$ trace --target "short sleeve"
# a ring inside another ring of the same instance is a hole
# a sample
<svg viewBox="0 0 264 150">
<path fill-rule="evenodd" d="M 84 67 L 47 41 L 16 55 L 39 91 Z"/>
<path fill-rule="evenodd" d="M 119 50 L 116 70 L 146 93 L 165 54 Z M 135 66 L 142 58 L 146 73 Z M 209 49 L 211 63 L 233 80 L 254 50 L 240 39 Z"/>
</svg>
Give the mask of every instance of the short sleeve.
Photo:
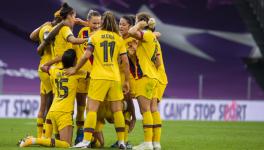
<svg viewBox="0 0 264 150">
<path fill-rule="evenodd" d="M 142 32 L 141 30 L 142 38 L 144 41 L 150 41 L 152 36 L 152 33 L 150 31 L 144 30 Z"/>
<path fill-rule="evenodd" d="M 61 32 L 64 39 L 67 41 L 67 39 L 68 37 L 73 35 L 72 31 L 71 30 L 68 26 L 63 26 L 61 30 L 63 30 Z"/>
<path fill-rule="evenodd" d="M 92 53 L 94 50 L 95 45 L 94 40 L 94 36 L 91 36 L 88 40 L 88 48 L 87 46 L 88 50 L 90 50 Z"/>
<path fill-rule="evenodd" d="M 121 43 L 120 50 L 120 55 L 127 54 L 127 51 L 126 46 L 124 40 L 120 40 L 122 41 L 119 43 Z"/>
</svg>

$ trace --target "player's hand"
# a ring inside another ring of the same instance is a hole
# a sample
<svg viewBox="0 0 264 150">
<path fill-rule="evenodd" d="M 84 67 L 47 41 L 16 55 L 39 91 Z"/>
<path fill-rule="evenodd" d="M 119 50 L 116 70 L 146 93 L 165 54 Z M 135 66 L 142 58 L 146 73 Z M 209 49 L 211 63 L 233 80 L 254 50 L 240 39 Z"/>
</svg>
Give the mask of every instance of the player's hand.
<svg viewBox="0 0 264 150">
<path fill-rule="evenodd" d="M 75 18 L 74 22 L 76 23 L 74 24 L 80 24 L 83 20 L 79 18 Z"/>
<path fill-rule="evenodd" d="M 135 116 L 134 118 L 132 114 L 132 120 L 130 121 L 129 128 L 129 133 L 133 131 L 133 130 L 135 126 L 136 120 Z"/>
<path fill-rule="evenodd" d="M 143 21 L 140 21 L 136 24 L 138 25 L 140 29 L 142 29 L 148 25 L 147 22 L 142 20 Z"/>
<path fill-rule="evenodd" d="M 44 72 L 48 72 L 50 67 L 45 65 L 43 65 L 39 68 Z"/>
<path fill-rule="evenodd" d="M 162 34 L 159 32 L 153 32 L 153 34 L 157 37 L 155 38 L 160 38 Z"/>
<path fill-rule="evenodd" d="M 129 90 L 130 86 L 129 88 L 129 82 L 127 81 L 125 81 L 123 85 L 123 93 L 126 94 L 128 93 L 130 89 Z"/>
<path fill-rule="evenodd" d="M 150 18 L 148 22 L 148 26 L 152 29 L 154 29 L 156 25 L 156 22 L 154 18 Z"/>
<path fill-rule="evenodd" d="M 69 76 L 75 74 L 77 71 L 75 67 L 70 67 L 72 68 L 69 68 L 65 70 L 65 74 Z"/>
</svg>

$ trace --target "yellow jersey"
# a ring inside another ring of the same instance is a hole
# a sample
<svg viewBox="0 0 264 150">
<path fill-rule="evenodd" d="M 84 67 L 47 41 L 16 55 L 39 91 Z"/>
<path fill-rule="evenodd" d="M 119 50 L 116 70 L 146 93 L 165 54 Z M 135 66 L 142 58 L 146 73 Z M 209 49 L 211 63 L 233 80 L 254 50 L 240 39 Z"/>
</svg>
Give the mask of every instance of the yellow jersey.
<svg viewBox="0 0 264 150">
<path fill-rule="evenodd" d="M 161 64 L 158 69 L 159 77 L 159 79 L 160 83 L 164 84 L 168 84 L 168 81 L 164 65 L 162 52 L 161 47 L 159 42 L 157 42 L 158 46 L 158 55 L 160 56 L 160 60 Z"/>
<path fill-rule="evenodd" d="M 90 27 L 84 27 L 79 31 L 78 36 L 78 38 L 83 38 L 88 40 L 82 44 L 78 45 L 77 49 L 76 50 L 77 60 L 80 60 L 86 50 L 88 45 L 88 41 L 89 37 L 93 34 L 91 31 Z M 89 72 L 90 73 L 92 69 L 93 57 L 92 55 L 89 59 L 90 60 L 86 62 L 84 66 L 82 66 L 81 70 L 84 70 Z"/>
<path fill-rule="evenodd" d="M 88 43 L 92 48 L 93 46 L 93 56 L 94 54 L 93 68 L 90 75 L 92 79 L 100 79 L 109 80 L 120 81 L 120 73 L 118 61 L 118 57 L 123 54 L 127 53 L 122 37 L 121 37 L 117 34 L 113 32 L 103 30 L 99 30 L 90 37 Z"/>
<path fill-rule="evenodd" d="M 49 111 L 71 112 L 75 111 L 74 110 L 74 103 L 76 95 L 76 92 L 78 84 L 78 80 L 81 78 L 86 78 L 87 74 L 86 72 L 82 71 L 77 72 L 76 74 L 71 76 L 66 76 L 65 74 L 65 70 L 63 69 L 59 69 L 54 67 L 49 70 L 49 73 L 52 78 L 53 86 L 54 84 L 56 91 L 53 93 L 55 93 L 53 101 Z"/>
<path fill-rule="evenodd" d="M 72 31 L 71 31 L 70 27 L 66 26 L 63 26 L 55 37 L 55 39 L 53 43 L 54 57 L 61 56 L 62 56 L 65 51 L 69 49 L 72 49 L 73 48 L 73 44 L 67 41 L 67 39 L 68 37 L 73 35 Z M 56 67 L 60 68 L 64 67 L 62 65 L 62 62 L 60 62 L 56 64 Z"/>
<path fill-rule="evenodd" d="M 137 78 L 136 74 L 135 70 L 136 72 L 136 57 L 133 57 L 128 54 L 128 58 L 130 67 L 130 78 Z M 136 40 L 136 39 L 132 37 L 129 37 L 124 39 L 123 37 L 124 43 L 127 50 L 128 52 L 129 45 L 130 43 Z M 124 73 L 123 70 L 125 66 L 121 64 L 120 66 L 120 70 L 122 70 L 121 75 Z"/>
<path fill-rule="evenodd" d="M 157 69 L 154 62 L 156 58 L 158 50 L 158 42 L 155 35 L 154 35 L 152 31 L 148 30 L 143 30 L 141 34 L 142 34 L 142 41 L 139 41 L 138 47 L 137 48 L 136 53 L 138 60 L 138 68 L 137 72 L 138 78 L 141 78 L 142 76 L 146 76 L 150 78 L 158 79 L 158 74 Z"/>
<path fill-rule="evenodd" d="M 47 45 L 47 46 L 43 51 L 43 55 L 41 57 L 39 65 L 39 70 L 40 72 L 40 67 L 44 64 L 52 59 L 51 47 L 52 49 L 51 45 Z M 40 43 L 42 43 L 49 33 L 52 29 L 52 25 L 50 24 L 44 26 L 40 29 L 39 33 L 39 37 Z"/>
</svg>

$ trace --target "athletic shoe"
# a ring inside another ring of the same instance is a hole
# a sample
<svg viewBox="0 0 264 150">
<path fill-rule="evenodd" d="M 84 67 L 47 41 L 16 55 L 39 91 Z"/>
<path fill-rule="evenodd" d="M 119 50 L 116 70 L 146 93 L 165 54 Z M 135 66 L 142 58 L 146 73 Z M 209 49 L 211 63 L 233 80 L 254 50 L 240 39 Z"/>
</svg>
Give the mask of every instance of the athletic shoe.
<svg viewBox="0 0 264 150">
<path fill-rule="evenodd" d="M 161 150 L 161 146 L 159 142 L 153 142 L 153 146 L 154 150 Z"/>
<path fill-rule="evenodd" d="M 121 150 L 126 150 L 126 145 L 124 143 L 120 143 L 119 145 L 118 143 L 118 148 Z"/>
<path fill-rule="evenodd" d="M 74 146 L 72 147 L 75 148 L 90 148 L 90 143 L 92 142 L 88 141 L 83 141 L 81 142 L 80 142 Z"/>
<path fill-rule="evenodd" d="M 118 148 L 118 141 L 115 142 L 115 143 L 110 146 L 112 148 Z"/>
<path fill-rule="evenodd" d="M 137 146 L 135 146 L 131 149 L 136 150 L 153 150 L 153 147 L 152 142 L 145 142 Z"/>
<path fill-rule="evenodd" d="M 79 128 L 77 131 L 77 135 L 75 141 L 75 145 L 76 145 L 83 140 L 84 135 L 83 130 L 83 128 Z"/>
<path fill-rule="evenodd" d="M 132 147 L 132 143 L 131 145 L 128 141 L 126 144 L 126 148 L 128 149 L 132 149 L 133 145 Z"/>
<path fill-rule="evenodd" d="M 18 143 L 18 146 L 21 147 L 27 147 L 33 144 L 33 137 L 31 136 L 29 136 L 25 138 L 20 140 Z"/>
</svg>

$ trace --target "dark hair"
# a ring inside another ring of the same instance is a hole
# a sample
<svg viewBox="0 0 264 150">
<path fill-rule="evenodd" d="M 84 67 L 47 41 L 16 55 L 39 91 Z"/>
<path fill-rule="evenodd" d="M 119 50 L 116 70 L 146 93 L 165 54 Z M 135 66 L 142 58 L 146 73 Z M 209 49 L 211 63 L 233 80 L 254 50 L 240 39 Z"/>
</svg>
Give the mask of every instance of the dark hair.
<svg viewBox="0 0 264 150">
<path fill-rule="evenodd" d="M 54 26 L 61 22 L 62 20 L 62 16 L 61 18 L 60 13 L 61 9 L 57 10 L 54 14 L 54 18 L 52 22 L 53 27 Z"/>
<path fill-rule="evenodd" d="M 63 3 L 62 7 L 60 11 L 60 17 L 61 15 L 62 19 L 66 19 L 67 17 L 67 15 L 72 14 L 74 13 L 73 8 L 68 5 L 67 3 Z"/>
<path fill-rule="evenodd" d="M 74 64 L 76 57 L 76 53 L 74 49 L 69 49 L 65 51 L 62 57 L 62 61 L 64 68 L 69 68 L 74 66 Z"/>
<path fill-rule="evenodd" d="M 126 15 L 121 17 L 121 18 L 125 19 L 130 26 L 134 26 L 135 24 L 135 16 L 133 15 Z"/>
<path fill-rule="evenodd" d="M 145 21 L 147 23 L 150 21 L 148 20 L 152 17 L 147 13 L 145 12 L 141 12 L 136 15 L 138 23 L 140 21 Z M 149 26 L 147 26 L 143 29 L 147 29 L 151 30 L 153 29 L 149 28 Z"/>
<path fill-rule="evenodd" d="M 101 16 L 101 15 L 98 11 L 92 10 L 91 9 L 88 13 L 87 18 L 87 20 L 89 20 L 94 16 L 102 17 Z"/>
<path fill-rule="evenodd" d="M 103 14 L 102 23 L 101 29 L 104 30 L 105 30 L 117 33 L 118 34 L 119 34 L 119 30 L 118 25 L 115 19 L 115 17 L 112 12 L 108 11 L 107 11 Z"/>
</svg>

